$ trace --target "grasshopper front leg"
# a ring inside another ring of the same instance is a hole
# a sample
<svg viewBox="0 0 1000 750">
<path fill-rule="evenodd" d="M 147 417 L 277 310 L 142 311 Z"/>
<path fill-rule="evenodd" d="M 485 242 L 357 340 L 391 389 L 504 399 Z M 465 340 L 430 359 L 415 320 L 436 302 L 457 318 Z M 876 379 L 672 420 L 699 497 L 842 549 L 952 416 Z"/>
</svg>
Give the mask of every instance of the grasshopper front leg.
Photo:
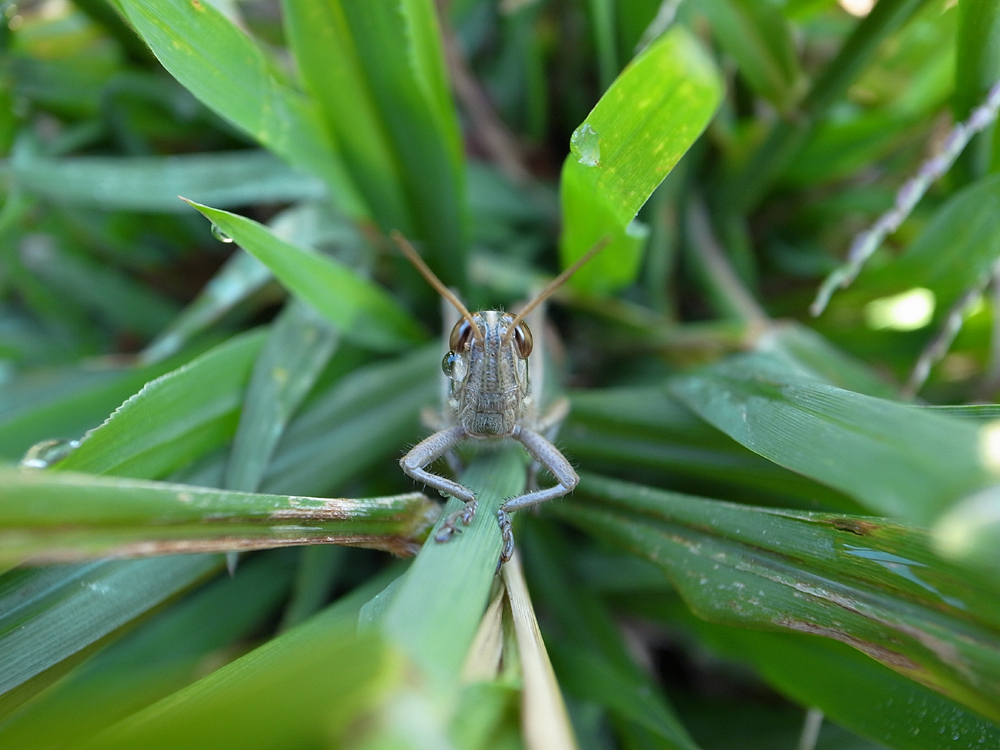
<svg viewBox="0 0 1000 750">
<path fill-rule="evenodd" d="M 530 429 L 517 425 L 511 436 L 521 443 L 532 457 L 555 477 L 557 484 L 553 487 L 532 491 L 506 500 L 498 511 L 498 519 L 503 540 L 503 546 L 501 554 L 501 564 L 509 560 L 514 550 L 510 513 L 514 511 L 566 495 L 574 489 L 579 482 L 579 477 L 567 459 L 546 437 Z"/>
<path fill-rule="evenodd" d="M 460 520 L 464 526 L 468 526 L 473 520 L 477 507 L 477 503 L 474 493 L 459 483 L 426 470 L 427 466 L 450 451 L 459 443 L 469 437 L 468 431 L 462 425 L 458 425 L 437 432 L 414 446 L 400 461 L 400 466 L 407 475 L 416 480 L 436 489 L 442 494 L 452 496 L 466 503 L 465 507 L 445 520 L 435 537 L 436 542 L 448 541 L 457 529 L 456 523 Z"/>
</svg>

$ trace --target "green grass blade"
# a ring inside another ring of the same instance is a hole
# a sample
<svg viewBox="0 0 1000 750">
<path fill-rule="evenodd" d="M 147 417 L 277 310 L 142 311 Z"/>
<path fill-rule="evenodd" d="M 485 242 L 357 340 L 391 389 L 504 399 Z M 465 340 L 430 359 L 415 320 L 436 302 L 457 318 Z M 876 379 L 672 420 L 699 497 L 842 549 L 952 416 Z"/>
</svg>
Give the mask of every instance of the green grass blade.
<svg viewBox="0 0 1000 750">
<path fill-rule="evenodd" d="M 939 750 L 943 742 L 949 749 L 968 750 L 1000 744 L 1000 726 L 938 693 L 893 671 L 844 644 L 810 636 L 726 627 L 702 621 L 681 610 L 683 605 L 660 606 L 653 602 L 633 600 L 635 607 L 630 607 L 638 616 L 655 620 L 664 619 L 670 628 L 677 628 L 680 622 L 703 639 L 713 651 L 741 663 L 749 663 L 775 688 L 802 706 L 817 707 L 832 721 L 883 746 L 904 750 Z"/>
<path fill-rule="evenodd" d="M 349 562 L 347 550 L 337 546 L 315 545 L 302 548 L 298 567 L 291 597 L 285 609 L 280 628 L 286 630 L 303 622 L 322 608 L 330 595 L 335 582 L 342 576 Z"/>
<path fill-rule="evenodd" d="M 974 182 L 956 193 L 938 209 L 914 242 L 897 261 L 883 268 L 864 273 L 850 293 L 869 298 L 899 293 L 917 287 L 928 288 L 934 293 L 938 318 L 943 317 L 965 292 L 987 275 L 1000 255 L 1000 175 L 994 175 Z"/>
<path fill-rule="evenodd" d="M 596 701 L 624 720 L 636 722 L 655 734 L 665 747 L 680 750 L 693 750 L 697 747 L 675 714 L 667 699 L 655 682 L 633 662 L 619 630 L 607 609 L 594 593 L 580 584 L 567 564 L 572 558 L 567 544 L 550 528 L 539 522 L 532 522 L 522 534 L 522 544 L 534 595 L 551 612 L 554 630 L 545 629 L 546 639 L 563 689 L 584 699 Z"/>
<path fill-rule="evenodd" d="M 159 478 L 229 441 L 234 433 L 244 392 L 254 360 L 264 343 L 266 332 L 258 331 L 237 336 L 179 369 L 150 382 L 118 408 L 101 426 L 89 432 L 79 448 L 57 466 L 62 470 L 147 478 Z"/>
<path fill-rule="evenodd" d="M 354 728 L 377 707 L 386 692 L 400 680 L 399 661 L 385 646 L 376 631 L 357 632 L 356 620 L 357 606 L 374 591 L 372 586 L 343 599 L 324 612 L 199 681 L 119 723 L 82 747 L 88 750 L 143 747 L 152 750 L 239 748 L 283 747 L 343 746 Z"/>
<path fill-rule="evenodd" d="M 707 15 L 722 46 L 736 61 L 741 74 L 758 93 L 770 101 L 782 112 L 787 112 L 795 105 L 803 81 L 790 28 L 779 7 L 770 3 L 753 0 L 702 0 L 697 7 Z"/>
<path fill-rule="evenodd" d="M 257 357 L 243 403 L 241 417 L 226 469 L 225 486 L 231 489 L 255 491 L 264 475 L 273 452 L 287 424 L 313 386 L 316 380 L 335 350 L 340 337 L 339 332 L 311 306 L 296 299 L 291 299 L 273 324 L 263 349 Z"/>
<path fill-rule="evenodd" d="M 553 506 L 552 512 L 593 534 L 654 562 L 665 571 L 697 616 L 714 622 L 773 630 L 780 629 L 825 636 L 847 643 L 901 674 L 915 680 L 994 720 L 1000 718 L 998 691 L 1000 667 L 1000 609 L 991 593 L 965 572 L 934 557 L 926 531 L 867 517 L 775 511 L 710 501 L 588 475 L 580 486 L 591 501 Z"/>
<path fill-rule="evenodd" d="M 388 453 L 399 458 L 405 445 L 414 441 L 418 434 L 419 411 L 437 398 L 440 373 L 440 353 L 436 345 L 397 359 L 357 368 L 309 406 L 289 426 L 268 469 L 262 488 L 267 492 L 321 494 L 339 486 L 364 468 L 384 459 Z"/>
<path fill-rule="evenodd" d="M 326 125 L 341 146 L 344 162 L 369 204 L 376 219 L 384 229 L 396 228 L 410 235 L 413 225 L 398 163 L 390 137 L 372 94 L 356 45 L 355 39 L 341 3 L 334 1 L 284 0 L 282 6 L 286 33 L 304 86 L 316 102 Z"/>
<path fill-rule="evenodd" d="M 5 693 L 114 631 L 134 618 L 221 567 L 221 557 L 216 555 L 183 555 L 136 561 L 100 561 L 79 566 L 15 570 L 0 579 L 0 692 Z"/>
<path fill-rule="evenodd" d="M 878 3 L 866 17 L 860 20 L 854 30 L 843 43 L 837 55 L 826 66 L 816 79 L 799 107 L 800 113 L 795 121 L 781 120 L 776 123 L 769 134 L 733 181 L 728 202 L 737 211 L 748 212 L 756 206 L 788 166 L 811 135 L 814 128 L 827 114 L 831 106 L 840 98 L 875 56 L 881 44 L 904 24 L 925 4 L 926 0 L 886 0 Z"/>
<path fill-rule="evenodd" d="M 421 336 L 419 327 L 401 305 L 383 289 L 348 266 L 334 259 L 281 239 L 263 225 L 241 216 L 197 204 L 190 204 L 210 219 L 217 228 L 264 263 L 287 288 L 314 307 L 340 328 L 344 336 L 377 349 L 397 349 L 419 340 Z"/>
<path fill-rule="evenodd" d="M 649 46 L 618 78 L 579 127 L 571 139 L 571 153 L 563 164 L 561 190 L 563 226 L 559 252 L 566 267 L 604 236 L 612 236 L 612 244 L 569 282 L 584 290 L 608 292 L 632 282 L 639 271 L 644 234 L 631 223 L 637 212 L 707 125 L 721 98 L 723 88 L 714 64 L 690 33 L 677 27 Z"/>
<path fill-rule="evenodd" d="M 269 152 L 255 150 L 162 157 L 77 157 L 61 159 L 25 158 L 12 160 L 12 174 L 15 182 L 27 192 L 61 204 L 108 210 L 178 213 L 187 210 L 177 199 L 178 194 L 188 196 L 197 201 L 225 208 L 263 202 L 285 202 L 325 198 L 326 190 L 322 181 L 290 167 Z"/>
<path fill-rule="evenodd" d="M 959 15 L 955 80 L 954 109 L 957 120 L 962 121 L 984 100 L 989 89 L 1000 77 L 1000 6 L 989 0 L 966 0 L 959 5 L 958 11 Z"/>
<path fill-rule="evenodd" d="M 472 524 L 447 543 L 427 542 L 403 578 L 384 615 L 381 629 L 420 669 L 438 695 L 453 695 L 457 689 L 460 672 L 486 606 L 502 545 L 496 514 L 503 501 L 523 491 L 525 480 L 525 460 L 520 446 L 509 446 L 478 456 L 459 480 L 476 493 L 480 505 Z M 446 515 L 461 507 L 461 502 L 451 498 L 445 508 Z M 428 537 L 433 540 L 437 526 Z"/>
<path fill-rule="evenodd" d="M 280 79 L 274 66 L 257 44 L 208 2 L 188 2 L 184 0 L 115 0 L 116 4 L 167 70 L 202 102 L 261 144 L 297 167 L 321 177 L 328 185 L 338 205 L 353 216 L 364 216 L 367 211 L 337 154 L 335 145 L 323 130 L 315 104 Z"/>
<path fill-rule="evenodd" d="M 102 264 L 81 254 L 67 252 L 52 235 L 36 234 L 23 239 L 20 249 L 20 256 L 25 268 L 44 282 L 51 292 L 74 302 L 82 309 L 115 331 L 137 334 L 144 338 L 151 338 L 178 313 L 176 303 L 153 289 L 140 284 L 127 275 L 107 264 Z"/>
<path fill-rule="evenodd" d="M 344 159 L 383 230 L 399 229 L 425 241 L 428 262 L 445 282 L 454 286 L 464 285 L 469 223 L 464 184 L 463 150 L 457 120 L 448 88 L 433 1 L 421 0 L 359 2 L 344 0 L 314 3 L 303 0 L 287 0 L 283 3 L 289 35 L 302 78 L 324 115 L 327 126 L 341 145 Z"/>
<path fill-rule="evenodd" d="M 784 363 L 764 355 L 746 355 L 729 359 L 692 376 L 671 381 L 671 391 L 706 420 L 761 456 L 846 493 L 874 512 L 926 524 L 954 502 L 994 481 L 985 463 L 986 435 L 972 424 L 913 407 L 842 390 L 790 371 Z"/>
<path fill-rule="evenodd" d="M 147 364 L 155 363 L 173 355 L 187 345 L 190 341 L 266 285 L 274 277 L 269 269 L 252 255 L 240 249 L 229 258 L 195 298 L 170 324 L 160 331 L 156 337 L 139 355 L 140 362 Z"/>
<path fill-rule="evenodd" d="M 94 372 L 83 369 L 66 370 L 54 376 L 52 372 L 28 371 L 23 377 L 4 386 L 11 400 L 0 402 L 0 458 L 6 461 L 18 461 L 33 444 L 49 439 L 74 439 L 100 424 L 114 409 L 148 382 L 182 365 L 190 357 L 188 352 L 146 367 L 114 369 Z"/>
<path fill-rule="evenodd" d="M 398 554 L 410 553 L 438 514 L 438 506 L 419 493 L 368 499 L 333 499 L 245 493 L 194 486 L 64 472 L 49 472 L 0 469 L 2 508 L 0 512 L 0 557 L 7 560 L 62 561 L 103 555 L 134 556 L 194 551 L 218 551 L 232 548 L 257 549 L 313 542 L 349 544 L 390 550 Z"/>
<path fill-rule="evenodd" d="M 192 682 L 204 660 L 252 634 L 277 607 L 288 590 L 293 571 L 291 563 L 295 555 L 287 553 L 257 556 L 241 566 L 235 576 L 222 576 L 140 625 L 86 663 L 0 726 L 0 743 L 10 747 L 27 748 L 64 745 L 80 741 Z"/>
</svg>

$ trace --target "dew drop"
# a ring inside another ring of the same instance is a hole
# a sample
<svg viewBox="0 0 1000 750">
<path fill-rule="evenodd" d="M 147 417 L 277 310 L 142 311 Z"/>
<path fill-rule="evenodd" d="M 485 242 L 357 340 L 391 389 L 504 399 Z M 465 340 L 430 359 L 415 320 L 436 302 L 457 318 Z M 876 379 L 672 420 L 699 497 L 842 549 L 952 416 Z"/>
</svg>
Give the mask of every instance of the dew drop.
<svg viewBox="0 0 1000 750">
<path fill-rule="evenodd" d="M 581 127 L 576 130 L 571 137 L 570 147 L 573 154 L 581 164 L 592 167 L 600 165 L 600 143 L 598 134 L 588 123 L 584 123 Z"/>
<path fill-rule="evenodd" d="M 21 460 L 19 464 L 22 468 L 45 469 L 63 459 L 81 445 L 79 440 L 45 440 L 30 447 Z"/>
<path fill-rule="evenodd" d="M 213 223 L 211 226 L 211 231 L 214 237 L 221 242 L 226 243 L 232 243 L 233 239 L 215 224 Z"/>
</svg>

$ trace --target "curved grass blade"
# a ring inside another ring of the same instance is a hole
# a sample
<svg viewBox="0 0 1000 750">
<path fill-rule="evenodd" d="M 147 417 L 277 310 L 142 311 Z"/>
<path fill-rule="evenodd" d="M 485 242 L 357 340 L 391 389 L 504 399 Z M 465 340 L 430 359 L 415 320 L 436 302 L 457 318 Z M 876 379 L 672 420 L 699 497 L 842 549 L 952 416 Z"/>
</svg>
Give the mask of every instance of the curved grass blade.
<svg viewBox="0 0 1000 750">
<path fill-rule="evenodd" d="M 364 217 L 367 210 L 338 156 L 335 145 L 323 130 L 314 104 L 279 78 L 275 67 L 260 48 L 210 3 L 180 0 L 115 0 L 116 5 L 167 70 L 202 102 L 261 144 L 297 167 L 322 177 L 339 206 L 353 216 Z"/>
<path fill-rule="evenodd" d="M 211 552 L 232 549 L 256 549 L 313 543 L 329 543 L 371 547 L 405 555 L 411 552 L 439 514 L 439 506 L 419 493 L 369 499 L 336 499 L 255 494 L 176 484 L 73 473 L 0 469 L 0 559 L 60 562 L 98 556 L 130 557 L 188 552 Z"/>
<path fill-rule="evenodd" d="M 88 433 L 79 448 L 58 464 L 57 469 L 143 478 L 159 478 L 222 445 L 230 440 L 235 430 L 243 394 L 254 360 L 264 343 L 265 332 L 257 331 L 237 336 L 186 365 L 147 384 L 117 409 L 102 425 Z"/>
<path fill-rule="evenodd" d="M 226 208 L 265 202 L 286 202 L 323 199 L 327 194 L 323 181 L 289 166 L 267 151 L 247 150 L 162 157 L 76 157 L 60 159 L 16 158 L 11 162 L 11 173 L 16 183 L 29 193 L 62 204 L 110 210 L 179 213 L 186 209 L 177 200 L 178 195 L 190 196 L 193 200 Z"/>
<path fill-rule="evenodd" d="M 205 659 L 253 633 L 276 608 L 287 592 L 292 574 L 292 556 L 286 553 L 258 556 L 242 566 L 235 577 L 222 576 L 140 625 L 70 674 L 65 679 L 0 725 L 0 744 L 17 748 L 61 747 L 82 741 L 115 722 L 192 682 Z"/>
<path fill-rule="evenodd" d="M 722 86 L 714 64 L 690 33 L 677 26 L 648 47 L 616 80 L 571 137 L 571 153 L 563 164 L 561 184 L 563 230 L 560 242 L 560 258 L 566 268 L 608 234 L 613 238 L 609 247 L 575 275 L 569 283 L 579 289 L 606 293 L 631 283 L 639 270 L 645 232 L 632 223 L 639 209 L 708 124 L 722 96 Z"/>
<path fill-rule="evenodd" d="M 401 305 L 383 289 L 341 262 L 281 239 L 264 226 L 247 218 L 187 201 L 207 217 L 221 231 L 264 263 L 287 288 L 317 309 L 341 329 L 344 336 L 377 349 L 390 350 L 404 347 L 422 338 L 419 327 Z"/>
<path fill-rule="evenodd" d="M 312 387 L 335 350 L 340 337 L 339 332 L 310 305 L 294 298 L 289 301 L 272 326 L 266 342 L 255 363 L 245 395 L 239 424 L 226 469 L 225 486 L 230 489 L 254 491 L 258 488 L 286 425 Z"/>
<path fill-rule="evenodd" d="M 660 565 L 697 616 L 718 623 L 819 635 L 846 643 L 896 671 L 995 721 L 1000 718 L 1000 608 L 985 583 L 933 556 L 927 532 L 870 517 L 801 513 L 746 507 L 655 490 L 647 487 L 590 476 L 580 483 L 588 502 L 557 505 L 551 510 L 569 522 Z"/>
<path fill-rule="evenodd" d="M 928 523 L 949 505 L 995 480 L 981 457 L 986 434 L 970 423 L 914 407 L 842 390 L 790 370 L 786 363 L 769 356 L 756 354 L 732 357 L 695 375 L 671 381 L 670 390 L 699 415 L 755 452 L 779 464 L 845 492 L 870 510 L 920 523 Z"/>
</svg>

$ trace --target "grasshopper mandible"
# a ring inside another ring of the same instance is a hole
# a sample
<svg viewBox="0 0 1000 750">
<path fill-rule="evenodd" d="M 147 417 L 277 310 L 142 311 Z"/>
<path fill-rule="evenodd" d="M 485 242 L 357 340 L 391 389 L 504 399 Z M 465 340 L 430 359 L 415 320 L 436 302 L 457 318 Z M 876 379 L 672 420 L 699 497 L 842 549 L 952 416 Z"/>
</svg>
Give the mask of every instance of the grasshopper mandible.
<svg viewBox="0 0 1000 750">
<path fill-rule="evenodd" d="M 500 565 L 510 559 L 514 548 L 510 513 L 570 493 L 580 481 L 576 471 L 551 441 L 569 411 L 569 401 L 561 397 L 540 417 L 529 379 L 528 358 L 533 349 L 533 337 L 524 319 L 575 272 L 608 244 L 608 238 L 599 242 L 514 315 L 497 310 L 472 312 L 437 278 L 403 236 L 395 231 L 391 236 L 409 260 L 429 282 L 461 315 L 449 336 L 449 350 L 441 366 L 450 383 L 441 417 L 428 426 L 438 431 L 412 448 L 399 462 L 404 472 L 414 479 L 464 502 L 466 506 L 446 519 L 434 539 L 439 543 L 448 541 L 458 529 L 459 521 L 465 527 L 472 522 L 478 505 L 474 493 L 460 483 L 429 471 L 425 468 L 467 439 L 513 439 L 521 443 L 536 463 L 546 468 L 558 483 L 546 489 L 533 489 L 504 501 L 497 514 L 503 542 Z"/>
</svg>

